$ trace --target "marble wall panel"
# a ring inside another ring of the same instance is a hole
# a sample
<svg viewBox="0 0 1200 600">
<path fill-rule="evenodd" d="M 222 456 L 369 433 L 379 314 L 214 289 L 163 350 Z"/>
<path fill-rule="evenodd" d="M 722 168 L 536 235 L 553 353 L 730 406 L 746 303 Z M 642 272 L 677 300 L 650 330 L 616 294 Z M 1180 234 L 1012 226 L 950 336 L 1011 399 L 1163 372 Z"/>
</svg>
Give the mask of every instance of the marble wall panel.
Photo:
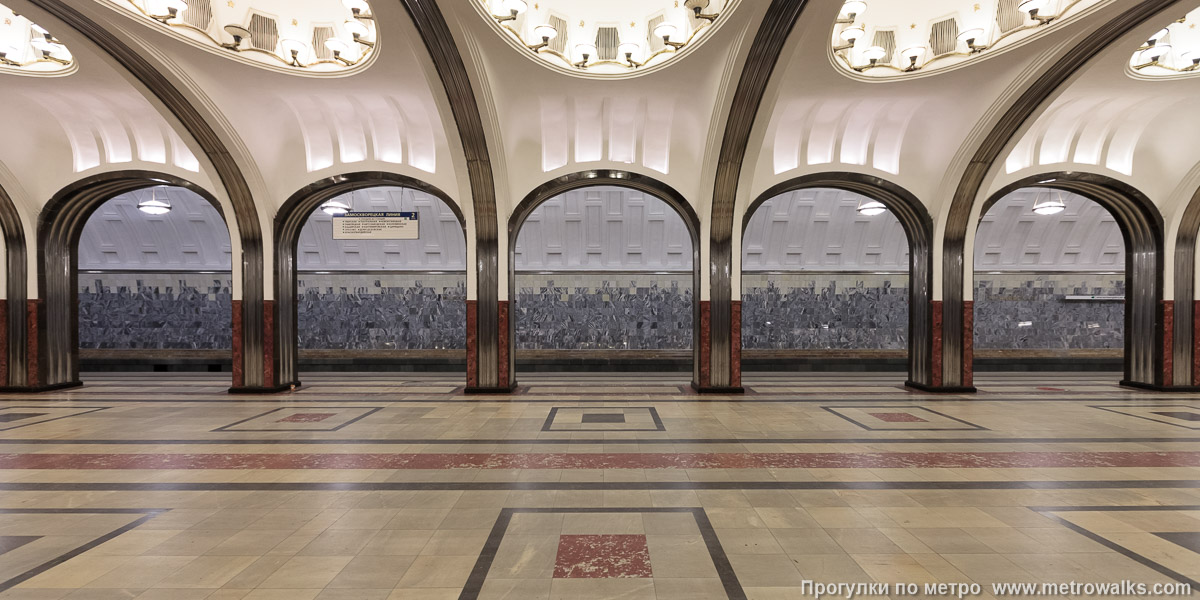
<svg viewBox="0 0 1200 600">
<path fill-rule="evenodd" d="M 1098 349 L 1123 347 L 1124 303 L 1119 301 L 1067 301 L 1068 295 L 1125 296 L 1125 277 L 1121 274 L 1051 274 L 1007 273 L 1001 275 L 979 274 L 975 279 L 975 348 L 980 349 Z"/>
<path fill-rule="evenodd" d="M 555 273 L 549 275 L 518 274 L 515 306 L 517 347 L 521 349 L 580 349 L 678 350 L 692 348 L 693 326 L 693 295 L 692 274 L 610 273 L 586 274 Z"/>
<path fill-rule="evenodd" d="M 79 343 L 81 348 L 96 349 L 222 350 L 231 348 L 232 279 L 229 273 L 202 274 L 198 273 L 81 273 L 79 279 Z"/>
<path fill-rule="evenodd" d="M 298 278 L 298 308 L 300 349 L 393 350 L 432 349 L 465 349 L 466 331 L 466 282 L 464 274 L 383 273 L 374 274 L 318 273 L 300 272 Z"/>
<path fill-rule="evenodd" d="M 908 323 L 908 275 L 884 275 L 853 273 L 833 274 L 809 274 L 798 272 L 785 274 L 745 273 L 742 278 L 742 332 L 743 348 L 750 350 L 791 349 L 905 349 L 907 345 Z"/>
</svg>

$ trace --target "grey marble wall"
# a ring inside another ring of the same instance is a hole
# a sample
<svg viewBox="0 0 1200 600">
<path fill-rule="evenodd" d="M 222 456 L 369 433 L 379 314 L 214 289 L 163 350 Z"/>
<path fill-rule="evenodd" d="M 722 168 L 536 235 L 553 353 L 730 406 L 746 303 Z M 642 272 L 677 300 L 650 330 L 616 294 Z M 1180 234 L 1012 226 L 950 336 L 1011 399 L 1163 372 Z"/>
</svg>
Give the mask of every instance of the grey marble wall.
<svg viewBox="0 0 1200 600">
<path fill-rule="evenodd" d="M 523 349 L 607 349 L 662 350 L 691 349 L 693 333 L 693 289 L 691 273 L 661 275 L 644 273 L 558 274 L 548 275 L 517 274 L 517 298 L 514 306 L 517 347 Z"/>
<path fill-rule="evenodd" d="M 977 275 L 975 279 L 975 348 L 980 349 L 1098 349 L 1123 347 L 1124 307 L 1123 302 L 1066 301 L 1065 296 L 1073 295 L 1123 296 L 1125 292 L 1125 275 L 1053 274 L 1006 273 L 1002 275 Z"/>
<path fill-rule="evenodd" d="M 742 278 L 742 300 L 743 348 L 750 350 L 789 349 L 903 349 L 907 348 L 908 320 L 908 275 L 838 274 L 809 274 L 798 272 L 781 274 L 745 273 Z"/>
<path fill-rule="evenodd" d="M 390 350 L 403 349 L 465 349 L 466 301 L 465 274 L 374 273 L 370 274 L 322 274 L 300 272 L 298 278 L 299 295 L 298 306 L 300 349 Z"/>
<path fill-rule="evenodd" d="M 232 337 L 231 312 L 231 278 L 230 274 L 81 273 L 79 279 L 79 345 L 86 349 L 148 349 L 193 350 L 230 349 Z"/>
</svg>

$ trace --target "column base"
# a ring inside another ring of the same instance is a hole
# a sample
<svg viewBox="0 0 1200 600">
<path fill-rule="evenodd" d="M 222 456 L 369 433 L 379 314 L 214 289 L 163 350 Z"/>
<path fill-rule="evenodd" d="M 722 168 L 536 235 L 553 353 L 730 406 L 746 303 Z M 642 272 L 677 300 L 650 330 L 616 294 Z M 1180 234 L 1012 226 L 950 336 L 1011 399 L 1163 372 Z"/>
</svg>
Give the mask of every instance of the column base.
<svg viewBox="0 0 1200 600">
<path fill-rule="evenodd" d="M 1119 382 L 1119 386 L 1135 389 L 1150 391 L 1174 393 L 1195 393 L 1200 392 L 1200 386 L 1168 386 L 1138 382 L 1134 381 L 1123 380 Z"/>
<path fill-rule="evenodd" d="M 703 394 L 745 394 L 745 389 L 739 386 L 735 387 L 702 386 L 693 381 L 690 386 L 696 393 Z"/>
<path fill-rule="evenodd" d="M 973 386 L 933 386 L 919 383 L 909 380 L 904 383 L 905 387 L 928 393 L 943 394 L 952 394 L 977 393 L 977 388 Z"/>
<path fill-rule="evenodd" d="M 291 391 L 297 388 L 301 387 L 301 381 L 291 382 L 272 387 L 230 387 L 227 393 L 241 395 L 264 394 L 273 394 Z"/>
<path fill-rule="evenodd" d="M 72 381 L 55 384 L 35 386 L 22 386 L 0 387 L 0 393 L 39 393 L 79 387 L 85 385 L 80 381 Z"/>
<path fill-rule="evenodd" d="M 512 394 L 519 387 L 515 381 L 506 387 L 471 387 L 469 386 L 464 388 L 463 392 L 468 395 L 487 394 Z"/>
</svg>

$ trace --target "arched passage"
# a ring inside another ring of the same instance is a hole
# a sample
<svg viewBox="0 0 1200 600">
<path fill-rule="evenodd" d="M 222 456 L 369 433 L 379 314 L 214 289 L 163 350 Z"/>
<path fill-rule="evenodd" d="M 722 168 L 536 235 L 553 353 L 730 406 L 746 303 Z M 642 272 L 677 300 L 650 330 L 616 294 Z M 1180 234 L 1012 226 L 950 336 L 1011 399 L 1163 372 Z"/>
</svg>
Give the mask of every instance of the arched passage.
<svg viewBox="0 0 1200 600">
<path fill-rule="evenodd" d="M 546 183 L 527 195 L 514 212 L 509 222 L 509 301 L 501 310 L 501 333 L 507 338 L 500 348 L 507 350 L 507 356 L 502 358 L 501 366 L 509 370 L 500 376 L 515 385 L 516 360 L 517 342 L 517 320 L 510 307 L 518 300 L 518 245 L 524 224 L 547 201 L 575 191 L 594 188 L 598 190 L 628 190 L 638 194 L 637 207 L 628 207 L 642 217 L 630 219 L 638 226 L 646 225 L 646 210 L 654 203 L 666 204 L 672 214 L 681 220 L 690 248 L 664 249 L 661 265 L 642 265 L 640 271 L 647 273 L 660 272 L 668 279 L 673 276 L 691 277 L 691 290 L 686 292 L 666 279 L 661 283 L 647 284 L 633 287 L 667 305 L 667 311 L 691 297 L 690 313 L 686 318 L 691 324 L 692 382 L 697 385 L 700 380 L 701 360 L 699 354 L 701 347 L 700 306 L 696 299 L 699 283 L 699 221 L 691 207 L 679 193 L 660 181 L 635 173 L 605 170 L 571 174 Z M 622 212 L 622 217 L 612 216 L 625 233 L 623 214 L 627 209 L 626 197 L 618 193 L 611 203 L 598 196 L 594 203 L 595 214 L 580 214 L 579 227 L 592 227 L 594 242 L 604 238 L 608 244 L 624 244 L 625 240 L 597 234 L 603 224 L 595 220 L 609 217 L 599 212 L 606 206 Z M 633 336 L 639 334 L 638 323 L 642 324 L 642 334 L 649 327 L 657 327 L 658 323 L 647 324 L 657 318 L 657 310 L 649 307 L 649 300 L 634 301 L 648 310 L 631 322 L 615 323 L 611 329 L 628 329 Z M 585 347 L 609 346 L 605 350 L 624 349 L 628 335 L 616 333 L 612 335 L 604 335 Z M 627 267 L 609 265 L 590 270 L 597 274 L 626 275 Z M 612 305 L 613 295 L 603 290 L 593 290 L 599 304 Z M 630 244 L 641 245 L 650 231 L 630 232 Z M 597 256 L 627 253 L 627 247 L 595 251 Z M 674 259 L 676 268 L 684 268 L 688 273 L 671 273 L 670 264 Z M 531 245 L 525 252 L 541 252 L 546 248 L 533 249 Z M 653 332 L 659 341 L 663 340 L 662 332 Z M 677 259 L 664 258 L 666 254 L 675 254 Z M 682 340 L 676 339 L 675 346 L 682 347 Z M 564 341 L 560 340 L 551 344 L 562 346 Z M 667 226 L 664 219 L 662 226 L 665 235 Z M 579 348 L 579 344 L 571 343 L 571 349 Z M 588 299 L 580 299 L 586 308 Z M 558 235 L 567 235 L 565 229 Z"/>
<path fill-rule="evenodd" d="M 78 333 L 82 370 L 90 371 L 227 370 L 232 352 L 233 244 L 220 210 L 206 199 L 184 187 L 158 186 L 121 194 L 104 202 L 94 211 L 83 227 L 76 252 L 79 274 Z"/>
<path fill-rule="evenodd" d="M 214 197 L 201 187 L 177 177 L 153 172 L 131 171 L 99 175 L 76 183 L 56 195 L 40 215 L 38 241 L 39 264 L 42 270 L 38 282 L 39 298 L 30 304 L 30 319 L 36 321 L 36 348 L 30 350 L 29 387 L 39 389 L 54 389 L 81 385 L 79 378 L 79 244 L 84 228 L 95 211 L 106 202 L 119 196 L 158 186 L 171 186 L 185 189 L 211 204 L 220 213 L 220 205 Z M 239 373 L 246 365 L 239 363 L 238 342 L 238 307 L 235 301 L 233 317 L 234 353 L 234 387 L 240 387 Z"/>
<path fill-rule="evenodd" d="M 1124 271 L 1123 384 L 1138 387 L 1158 387 L 1170 382 L 1171 361 L 1169 353 L 1164 353 L 1164 346 L 1171 345 L 1164 335 L 1169 328 L 1164 328 L 1164 321 L 1172 319 L 1170 314 L 1164 315 L 1163 294 L 1163 220 L 1156 208 L 1146 196 L 1132 186 L 1102 175 L 1076 172 L 1058 172 L 1032 176 L 1013 183 L 996 192 L 981 207 L 980 215 L 986 215 L 991 208 L 1014 192 L 1031 187 L 1076 194 L 1096 203 L 1110 214 L 1120 229 L 1125 252 Z M 968 344 L 963 356 L 973 358 L 973 341 Z M 967 377 L 973 376 L 973 368 L 966 368 Z M 973 327 L 965 335 L 974 336 Z"/>
<path fill-rule="evenodd" d="M 799 190 L 828 189 L 851 193 L 863 200 L 880 202 L 902 227 L 908 246 L 907 276 L 908 290 L 908 314 L 907 351 L 909 377 L 906 385 L 921 388 L 939 385 L 934 380 L 931 366 L 933 362 L 933 311 L 931 302 L 932 280 L 932 220 L 927 211 L 917 198 L 898 185 L 876 177 L 850 173 L 830 173 L 806 176 L 782 183 L 766 191 L 749 205 L 743 219 L 743 239 L 758 208 L 767 201 Z M 741 328 L 736 326 L 732 332 L 736 358 L 741 356 Z M 740 303 L 734 303 L 734 325 L 740 325 Z M 733 371 L 740 386 L 740 366 Z"/>
<path fill-rule="evenodd" d="M 457 205 L 441 190 L 410 177 L 391 173 L 370 172 L 341 175 L 317 182 L 294 194 L 277 213 L 275 232 L 276 266 L 275 279 L 276 303 L 274 336 L 275 362 L 274 366 L 275 378 L 281 388 L 299 384 L 300 330 L 299 307 L 299 273 L 303 260 L 299 257 L 300 241 L 306 230 L 313 236 L 326 234 L 319 223 L 310 223 L 313 215 L 320 210 L 321 205 L 336 198 L 352 198 L 353 194 L 374 188 L 401 189 L 408 191 L 408 202 L 412 203 L 414 194 L 438 203 L 453 213 L 465 238 L 465 220 Z M 364 338 L 352 343 L 347 339 L 314 343 L 305 347 L 337 345 L 347 349 L 386 349 L 388 335 L 395 341 L 395 336 L 385 332 L 373 340 Z M 319 290 L 314 289 L 308 311 L 320 311 L 323 300 Z M 405 194 L 401 193 L 394 198 L 379 197 L 379 208 L 399 201 L 403 207 Z M 319 262 L 311 262 L 304 268 L 315 275 L 333 270 L 320 269 Z M 310 339 L 322 336 L 318 328 L 306 334 Z M 330 242 L 330 251 L 343 251 L 345 247 Z M 371 266 L 386 267 L 380 255 Z M 305 285 L 320 287 L 320 282 L 315 279 Z M 383 275 L 388 268 L 369 269 Z M 464 341 L 469 356 L 470 335 Z M 369 206 L 351 205 L 358 210 L 367 210 Z M 380 247 L 373 249 L 383 255 L 384 249 Z M 371 204 L 370 197 L 359 201 Z M 398 246 L 396 252 L 404 252 Z M 384 348 L 373 348 L 382 344 Z"/>
</svg>

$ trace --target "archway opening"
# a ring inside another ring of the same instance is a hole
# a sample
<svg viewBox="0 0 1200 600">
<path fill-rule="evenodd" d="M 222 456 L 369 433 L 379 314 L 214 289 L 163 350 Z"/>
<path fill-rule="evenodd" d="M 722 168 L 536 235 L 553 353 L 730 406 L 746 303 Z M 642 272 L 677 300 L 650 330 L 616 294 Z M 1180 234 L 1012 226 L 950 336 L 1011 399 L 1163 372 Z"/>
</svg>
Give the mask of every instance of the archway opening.
<svg viewBox="0 0 1200 600">
<path fill-rule="evenodd" d="M 513 310 L 517 371 L 693 371 L 696 329 L 696 280 L 695 233 L 677 207 L 645 190 L 608 185 L 575 188 L 542 201 L 519 223 L 513 256 Z"/>
<path fill-rule="evenodd" d="M 466 371 L 466 242 L 462 224 L 453 209 L 434 194 L 403 186 L 376 186 L 341 194 L 317 206 L 308 216 L 299 235 L 296 251 L 296 312 L 300 370 L 310 373 L 329 371 Z M 416 230 L 408 233 L 384 232 L 349 236 L 343 226 L 335 234 L 335 219 L 353 219 L 354 213 L 417 213 Z"/>
<path fill-rule="evenodd" d="M 121 194 L 102 203 L 87 219 L 76 246 L 78 271 L 77 343 L 82 371 L 162 372 L 166 371 L 227 372 L 231 369 L 233 285 L 231 235 L 219 209 L 199 194 L 181 186 L 155 186 Z"/>
<path fill-rule="evenodd" d="M 858 192 L 825 187 L 815 187 L 789 191 L 763 201 L 748 217 L 742 244 L 741 306 L 743 382 L 754 384 L 787 383 L 771 373 L 802 371 L 904 371 L 908 364 L 910 332 L 910 243 L 901 221 L 882 203 Z"/>
<path fill-rule="evenodd" d="M 1102 204 L 1067 190 L 1024 186 L 1001 197 L 982 216 L 974 243 L 974 354 L 976 371 L 1092 372 L 1085 379 L 1095 381 L 1101 371 L 1119 380 L 1126 346 L 1126 241 L 1117 219 Z M 1039 373 L 1034 380 L 1070 383 L 1070 377 Z M 1000 385 L 985 378 L 984 385 Z"/>
</svg>

